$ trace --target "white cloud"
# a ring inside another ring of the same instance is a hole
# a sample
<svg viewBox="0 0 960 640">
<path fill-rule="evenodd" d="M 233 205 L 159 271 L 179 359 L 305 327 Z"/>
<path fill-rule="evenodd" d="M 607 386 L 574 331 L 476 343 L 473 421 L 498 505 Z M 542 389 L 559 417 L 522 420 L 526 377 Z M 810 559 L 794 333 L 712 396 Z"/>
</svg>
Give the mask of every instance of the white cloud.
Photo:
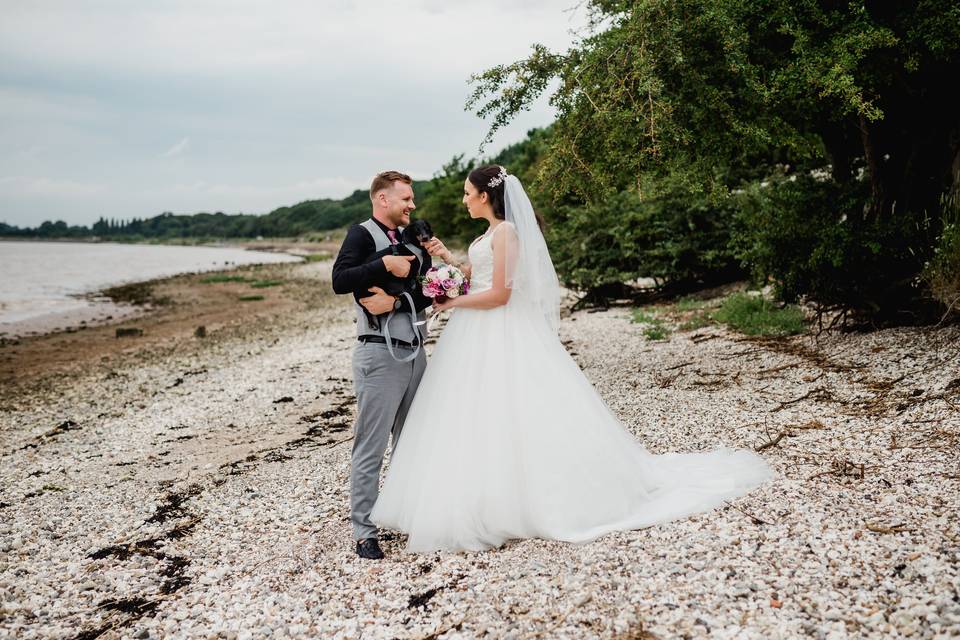
<svg viewBox="0 0 960 640">
<path fill-rule="evenodd" d="M 282 184 L 246 184 L 210 183 L 202 180 L 189 183 L 181 183 L 151 191 L 156 195 L 195 196 L 202 198 L 213 196 L 212 201 L 221 198 L 225 200 L 242 199 L 261 200 L 265 198 L 279 206 L 283 204 L 290 204 L 291 199 L 310 199 L 320 197 L 324 194 L 335 193 L 339 196 L 347 194 L 358 186 L 355 181 L 339 176 L 310 178 Z"/>
<path fill-rule="evenodd" d="M 90 223 L 98 217 L 142 217 L 169 210 L 265 211 L 304 198 L 341 197 L 366 185 L 373 173 L 395 167 L 419 178 L 429 177 L 455 154 L 475 155 L 488 125 L 463 109 L 469 74 L 525 56 L 535 41 L 562 50 L 573 40 L 568 31 L 586 20 L 566 12 L 577 0 L 488 0 L 481 4 L 456 0 L 323 0 L 153 0 L 149 1 L 5 0 L 0 30 L 0 176 L 47 176 L 0 184 L 0 216 L 12 223 L 32 226 L 56 215 L 74 223 Z M 548 124 L 554 111 L 542 100 L 496 137 L 491 152 L 523 137 L 528 128 Z"/>
<path fill-rule="evenodd" d="M 161 157 L 166 158 L 171 158 L 179 156 L 185 153 L 190 148 L 190 141 L 189 137 L 185 137 L 161 154 Z"/>
<path fill-rule="evenodd" d="M 167 203 L 164 209 L 182 213 L 201 211 L 223 211 L 229 213 L 265 213 L 281 206 L 324 197 L 338 198 L 350 193 L 359 186 L 356 180 L 340 176 L 330 177 L 322 176 L 302 179 L 290 182 L 270 183 L 248 183 L 210 182 L 202 180 L 167 185 L 146 190 L 140 195 L 150 200 Z"/>
<path fill-rule="evenodd" d="M 60 198 L 83 198 L 98 195 L 104 193 L 106 187 L 101 184 L 92 184 L 75 181 L 45 177 L 13 176 L 2 176 L 0 180 L 0 194 L 8 196 L 36 196 Z"/>
<path fill-rule="evenodd" d="M 566 11 L 577 4 L 572 0 L 518 3 L 508 2 L 399 2 L 388 0 L 337 3 L 294 0 L 275 2 L 228 2 L 221 0 L 182 2 L 171 0 L 147 3 L 112 2 L 84 3 L 69 1 L 35 3 L 19 2 L 19 10 L 6 11 L 0 27 L 0 50 L 7 55 L 66 66 L 154 73 L 182 73 L 201 76 L 230 72 L 275 74 L 293 69 L 323 71 L 346 70 L 359 64 L 402 73 L 413 65 L 426 65 L 431 73 L 477 68 L 524 53 L 535 40 L 562 49 L 569 41 L 568 29 L 580 23 Z"/>
</svg>

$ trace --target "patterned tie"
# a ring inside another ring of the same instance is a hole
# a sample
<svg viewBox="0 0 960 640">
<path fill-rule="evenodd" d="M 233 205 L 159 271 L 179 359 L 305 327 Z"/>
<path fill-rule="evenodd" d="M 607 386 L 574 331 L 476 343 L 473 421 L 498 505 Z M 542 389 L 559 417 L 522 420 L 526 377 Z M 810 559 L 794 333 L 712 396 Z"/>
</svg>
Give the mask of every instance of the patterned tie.
<svg viewBox="0 0 960 640">
<path fill-rule="evenodd" d="M 396 245 L 399 244 L 399 240 L 398 240 L 396 235 L 396 231 L 392 229 L 390 229 L 386 231 L 392 245 Z"/>
</svg>

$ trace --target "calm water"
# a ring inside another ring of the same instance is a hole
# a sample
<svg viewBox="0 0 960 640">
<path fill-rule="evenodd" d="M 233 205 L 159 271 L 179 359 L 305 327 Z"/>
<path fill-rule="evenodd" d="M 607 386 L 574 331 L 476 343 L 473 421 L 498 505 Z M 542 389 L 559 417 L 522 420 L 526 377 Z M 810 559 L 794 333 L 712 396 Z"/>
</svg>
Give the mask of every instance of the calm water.
<svg viewBox="0 0 960 640">
<path fill-rule="evenodd" d="M 82 295 L 114 285 L 174 275 L 179 273 L 216 270 L 246 264 L 294 262 L 299 258 L 288 255 L 228 248 L 49 242 L 0 242 L 0 332 L 17 333 L 27 324 L 49 324 L 49 320 L 58 316 L 68 317 L 72 320 L 85 316 L 91 319 L 106 308 L 104 302 L 87 299 Z"/>
</svg>

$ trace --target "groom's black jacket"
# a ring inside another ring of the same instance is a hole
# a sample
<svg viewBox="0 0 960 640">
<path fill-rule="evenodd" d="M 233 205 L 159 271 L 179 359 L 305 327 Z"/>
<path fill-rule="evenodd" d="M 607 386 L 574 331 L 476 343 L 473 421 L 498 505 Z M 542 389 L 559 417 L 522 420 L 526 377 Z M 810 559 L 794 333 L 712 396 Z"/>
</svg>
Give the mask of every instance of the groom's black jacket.
<svg viewBox="0 0 960 640">
<path fill-rule="evenodd" d="M 377 252 L 375 243 L 369 232 L 359 224 L 350 226 L 334 264 L 332 274 L 333 288 L 335 293 L 342 294 L 364 291 L 373 286 L 380 286 L 390 276 L 382 260 L 372 260 Z M 417 312 L 433 304 L 432 300 L 422 294 L 420 287 L 414 287 L 412 295 Z M 424 251 L 425 256 L 418 275 L 411 272 L 410 276 L 423 275 L 432 267 L 431 257 Z M 409 305 L 405 298 L 401 298 L 401 310 L 409 311 Z M 374 222 L 386 233 L 388 228 L 373 217 Z"/>
</svg>

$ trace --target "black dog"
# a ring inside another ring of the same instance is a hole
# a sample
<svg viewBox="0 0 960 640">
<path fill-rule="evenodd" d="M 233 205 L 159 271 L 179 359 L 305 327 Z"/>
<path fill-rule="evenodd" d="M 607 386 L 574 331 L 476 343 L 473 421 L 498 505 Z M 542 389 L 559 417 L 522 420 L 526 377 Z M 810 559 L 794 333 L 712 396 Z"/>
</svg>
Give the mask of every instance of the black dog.
<svg viewBox="0 0 960 640">
<path fill-rule="evenodd" d="M 418 277 L 423 264 L 406 245 L 410 244 L 419 248 L 426 254 L 422 244 L 433 237 L 432 228 L 426 220 L 419 219 L 413 221 L 400 233 L 399 244 L 388 247 L 374 254 L 368 262 L 380 260 L 385 256 L 415 256 L 410 266 L 410 272 L 406 278 L 399 278 L 387 272 L 384 282 L 376 282 L 369 285 L 380 287 L 389 295 L 398 296 L 405 292 L 412 293 L 419 288 Z M 379 330 L 379 323 L 377 318 L 364 309 L 370 328 Z M 360 300 L 374 294 L 366 290 L 358 290 L 353 293 L 355 298 L 359 305 Z"/>
</svg>

